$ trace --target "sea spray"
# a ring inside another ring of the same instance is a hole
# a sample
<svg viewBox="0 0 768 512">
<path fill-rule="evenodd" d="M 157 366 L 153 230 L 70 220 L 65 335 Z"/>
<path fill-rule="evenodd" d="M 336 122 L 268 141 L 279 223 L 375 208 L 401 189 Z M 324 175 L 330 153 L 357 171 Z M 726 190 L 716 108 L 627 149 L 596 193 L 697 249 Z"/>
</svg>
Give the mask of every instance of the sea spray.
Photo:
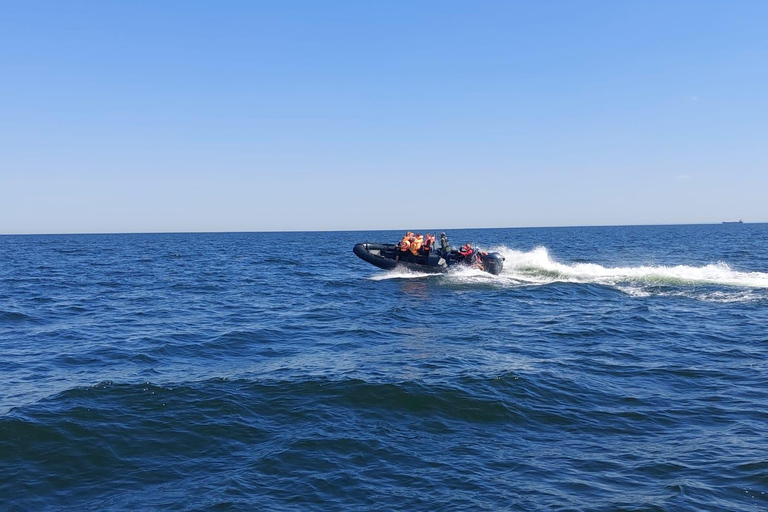
<svg viewBox="0 0 768 512">
<path fill-rule="evenodd" d="M 370 279 L 376 281 L 392 279 L 414 279 L 434 277 L 434 282 L 455 285 L 477 285 L 490 284 L 501 287 L 538 286 L 556 283 L 594 284 L 615 288 L 633 296 L 645 296 L 658 295 L 687 297 L 716 302 L 735 302 L 759 299 L 764 296 L 763 290 L 768 289 L 768 273 L 736 271 L 723 261 L 699 266 L 687 265 L 674 265 L 604 266 L 596 263 L 582 262 L 563 263 L 554 259 L 546 247 L 540 246 L 530 251 L 521 251 L 505 246 L 498 246 L 488 249 L 502 254 L 505 258 L 504 269 L 498 277 L 467 266 L 457 266 L 445 274 L 438 275 L 415 272 L 402 268 L 374 274 Z"/>
<path fill-rule="evenodd" d="M 640 283 L 644 284 L 688 286 L 699 285 L 715 285 L 733 287 L 768 288 L 768 273 L 756 272 L 742 272 L 734 270 L 726 263 L 719 262 L 701 266 L 678 265 L 668 266 L 607 267 L 593 263 L 561 263 L 552 259 L 546 247 L 538 247 L 528 252 L 522 252 L 506 247 L 493 248 L 505 256 L 503 277 L 513 277 L 518 280 L 534 283 L 544 283 L 557 281 L 614 285 L 622 283 Z"/>
</svg>

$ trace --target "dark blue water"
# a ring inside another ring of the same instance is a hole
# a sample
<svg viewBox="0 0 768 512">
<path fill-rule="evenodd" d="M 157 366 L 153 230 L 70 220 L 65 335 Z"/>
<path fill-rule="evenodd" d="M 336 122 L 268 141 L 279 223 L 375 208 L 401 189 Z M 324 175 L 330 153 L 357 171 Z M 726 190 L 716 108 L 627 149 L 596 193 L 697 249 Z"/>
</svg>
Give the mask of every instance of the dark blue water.
<svg viewBox="0 0 768 512">
<path fill-rule="evenodd" d="M 448 231 L 455 245 L 468 241 L 505 253 L 506 270 L 497 278 L 471 269 L 438 276 L 379 271 L 350 252 L 357 241 L 395 241 L 400 233 L 167 234 L 163 235 L 0 236 L 0 510 L 415 510 L 764 511 L 768 505 L 768 225 L 737 225 Z"/>
</svg>

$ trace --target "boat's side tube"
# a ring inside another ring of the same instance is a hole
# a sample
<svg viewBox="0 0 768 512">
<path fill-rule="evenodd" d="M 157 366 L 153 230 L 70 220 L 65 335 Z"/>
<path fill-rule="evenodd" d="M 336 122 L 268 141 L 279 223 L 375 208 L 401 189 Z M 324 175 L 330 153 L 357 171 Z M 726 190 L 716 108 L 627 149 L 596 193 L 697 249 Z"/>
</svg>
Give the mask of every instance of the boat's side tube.
<svg viewBox="0 0 768 512">
<path fill-rule="evenodd" d="M 384 250 L 388 247 L 382 244 L 357 243 L 353 249 L 354 254 L 363 260 L 379 268 L 390 270 L 395 268 L 398 263 L 397 261 L 380 256 L 380 251 Z"/>
</svg>

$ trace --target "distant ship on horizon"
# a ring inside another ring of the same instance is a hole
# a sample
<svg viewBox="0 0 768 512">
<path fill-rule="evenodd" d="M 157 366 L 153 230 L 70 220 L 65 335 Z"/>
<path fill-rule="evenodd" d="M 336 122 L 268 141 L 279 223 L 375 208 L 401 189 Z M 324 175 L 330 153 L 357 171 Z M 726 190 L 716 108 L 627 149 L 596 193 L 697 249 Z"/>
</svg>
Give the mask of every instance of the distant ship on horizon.
<svg viewBox="0 0 768 512">
<path fill-rule="evenodd" d="M 735 221 L 723 221 L 722 224 L 743 224 L 743 220 L 739 219 L 741 220 Z"/>
</svg>

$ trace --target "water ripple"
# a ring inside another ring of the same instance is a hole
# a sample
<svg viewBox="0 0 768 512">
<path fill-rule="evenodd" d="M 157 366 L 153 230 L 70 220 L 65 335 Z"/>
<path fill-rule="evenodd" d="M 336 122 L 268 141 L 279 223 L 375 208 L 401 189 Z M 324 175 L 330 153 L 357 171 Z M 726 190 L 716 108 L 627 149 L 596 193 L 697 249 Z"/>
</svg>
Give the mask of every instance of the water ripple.
<svg viewBox="0 0 768 512">
<path fill-rule="evenodd" d="M 441 510 L 564 510 L 761 511 L 768 508 L 768 468 L 764 458 L 768 404 L 768 296 L 762 283 L 768 267 L 766 226 L 745 225 L 737 232 L 718 226 L 690 226 L 457 231 L 457 238 L 506 251 L 508 267 L 499 277 L 469 270 L 434 276 L 382 272 L 356 259 L 347 249 L 359 240 L 394 240 L 398 233 L 325 233 L 0 237 L 0 472 L 1 510 Z M 339 254 L 335 259 L 318 259 L 315 254 Z"/>
</svg>

